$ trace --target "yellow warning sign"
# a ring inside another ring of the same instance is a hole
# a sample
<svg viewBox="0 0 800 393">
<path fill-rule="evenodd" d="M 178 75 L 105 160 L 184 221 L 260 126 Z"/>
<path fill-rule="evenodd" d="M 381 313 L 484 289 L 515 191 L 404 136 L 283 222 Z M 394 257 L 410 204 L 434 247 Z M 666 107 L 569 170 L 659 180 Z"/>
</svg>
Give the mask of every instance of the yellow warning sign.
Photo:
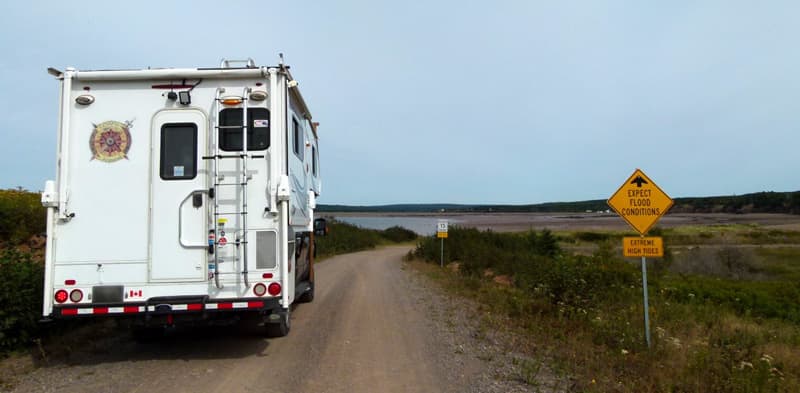
<svg viewBox="0 0 800 393">
<path fill-rule="evenodd" d="M 437 237 L 440 238 L 448 238 L 448 232 L 437 232 Z"/>
<path fill-rule="evenodd" d="M 623 237 L 623 255 L 626 257 L 663 257 L 663 239 L 660 237 Z"/>
<path fill-rule="evenodd" d="M 609 205 L 638 232 L 643 235 L 664 215 L 673 204 L 673 200 L 640 170 L 636 169 L 634 173 L 624 182 L 617 192 L 613 194 L 608 201 Z"/>
</svg>

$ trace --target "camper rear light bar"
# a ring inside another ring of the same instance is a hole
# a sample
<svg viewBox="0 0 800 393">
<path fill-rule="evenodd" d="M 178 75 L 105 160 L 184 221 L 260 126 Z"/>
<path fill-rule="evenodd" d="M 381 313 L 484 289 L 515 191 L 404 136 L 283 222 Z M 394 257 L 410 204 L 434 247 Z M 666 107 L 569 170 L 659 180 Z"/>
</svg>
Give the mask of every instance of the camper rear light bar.
<svg viewBox="0 0 800 393">
<path fill-rule="evenodd" d="M 159 305 L 132 305 L 77 307 L 68 306 L 55 308 L 61 316 L 98 315 L 105 315 L 107 314 L 118 315 L 144 313 L 161 313 L 159 314 L 178 312 L 220 311 L 233 310 L 255 310 L 262 309 L 269 305 L 275 306 L 278 299 L 248 300 L 237 301 L 210 303 L 206 303 L 204 308 L 202 303 L 176 304 L 170 304 L 168 310 L 159 309 Z M 66 291 L 64 293 L 66 297 Z"/>
</svg>

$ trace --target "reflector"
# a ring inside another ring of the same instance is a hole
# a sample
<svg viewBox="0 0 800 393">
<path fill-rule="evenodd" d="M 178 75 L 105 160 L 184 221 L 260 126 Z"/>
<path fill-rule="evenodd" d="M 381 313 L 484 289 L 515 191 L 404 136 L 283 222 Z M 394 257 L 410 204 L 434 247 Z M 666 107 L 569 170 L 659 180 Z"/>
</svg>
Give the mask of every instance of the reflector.
<svg viewBox="0 0 800 393">
<path fill-rule="evenodd" d="M 83 297 L 83 295 L 82 291 L 78 289 L 75 289 L 70 292 L 70 300 L 75 303 L 77 303 L 81 301 Z"/>
</svg>

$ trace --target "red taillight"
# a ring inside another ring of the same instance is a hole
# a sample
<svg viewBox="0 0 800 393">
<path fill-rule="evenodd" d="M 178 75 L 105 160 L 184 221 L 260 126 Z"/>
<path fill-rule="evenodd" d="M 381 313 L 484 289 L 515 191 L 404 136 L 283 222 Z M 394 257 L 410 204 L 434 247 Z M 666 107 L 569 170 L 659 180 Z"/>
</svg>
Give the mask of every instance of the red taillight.
<svg viewBox="0 0 800 393">
<path fill-rule="evenodd" d="M 74 285 L 76 284 L 76 280 L 72 279 L 67 279 L 66 281 L 65 279 L 64 285 Z"/>
<path fill-rule="evenodd" d="M 280 283 L 274 282 L 268 285 L 268 291 L 271 296 L 276 296 L 280 294 L 281 292 L 281 287 Z"/>
<path fill-rule="evenodd" d="M 55 294 L 55 301 L 59 303 L 63 303 L 67 301 L 68 297 L 68 295 L 67 291 L 62 289 L 63 290 L 58 290 Z"/>
<path fill-rule="evenodd" d="M 262 276 L 262 278 L 267 279 L 271 279 L 273 277 L 273 273 L 263 273 Z"/>
<path fill-rule="evenodd" d="M 254 286 L 253 291 L 255 295 L 260 297 L 265 295 L 267 291 L 266 287 L 263 283 L 259 283 Z"/>
<path fill-rule="evenodd" d="M 82 291 L 78 289 L 75 289 L 70 292 L 70 300 L 75 303 L 79 302 L 83 299 L 83 295 Z"/>
</svg>

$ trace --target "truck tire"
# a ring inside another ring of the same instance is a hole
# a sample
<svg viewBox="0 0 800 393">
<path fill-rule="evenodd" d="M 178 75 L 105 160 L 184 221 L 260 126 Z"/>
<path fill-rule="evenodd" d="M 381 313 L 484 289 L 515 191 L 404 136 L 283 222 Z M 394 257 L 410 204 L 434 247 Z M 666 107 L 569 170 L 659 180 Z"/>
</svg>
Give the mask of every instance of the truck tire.
<svg viewBox="0 0 800 393">
<path fill-rule="evenodd" d="M 290 309 L 286 309 L 275 313 L 270 316 L 265 324 L 265 332 L 266 336 L 272 338 L 283 337 L 288 335 L 291 326 L 290 319 Z M 277 320 L 273 320 L 274 316 L 277 316 Z"/>
<path fill-rule="evenodd" d="M 303 303 L 309 303 L 313 302 L 315 295 L 315 286 L 313 282 L 310 282 L 310 289 L 303 293 L 297 300 L 298 302 Z"/>
</svg>

